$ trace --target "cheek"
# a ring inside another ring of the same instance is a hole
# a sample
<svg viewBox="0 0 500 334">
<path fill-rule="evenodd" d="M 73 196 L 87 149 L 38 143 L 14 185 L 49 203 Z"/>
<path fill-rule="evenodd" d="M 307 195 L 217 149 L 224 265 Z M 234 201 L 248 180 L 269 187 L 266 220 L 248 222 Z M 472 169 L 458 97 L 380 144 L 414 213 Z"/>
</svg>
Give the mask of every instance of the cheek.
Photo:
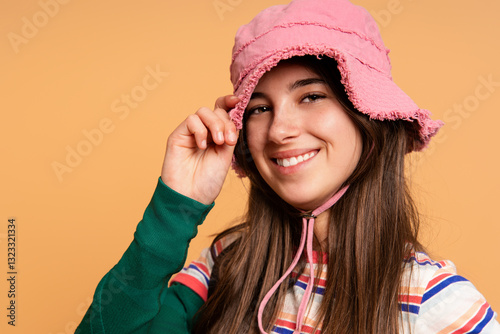
<svg viewBox="0 0 500 334">
<path fill-rule="evenodd" d="M 350 173 L 352 173 L 358 164 L 359 162 L 363 147 L 361 136 L 358 129 L 353 126 L 347 130 L 347 140 L 345 144 L 348 149 L 346 151 L 346 160 L 349 164 Z"/>
<path fill-rule="evenodd" d="M 358 132 L 356 132 L 356 136 L 354 140 L 353 141 L 353 146 L 351 162 L 351 173 L 355 170 L 359 163 L 363 147 L 361 137 Z"/>
<path fill-rule="evenodd" d="M 265 125 L 261 122 L 253 121 L 248 121 L 246 127 L 246 137 L 248 148 L 254 159 L 255 159 L 262 155 L 262 151 L 263 151 L 266 143 L 267 133 Z"/>
<path fill-rule="evenodd" d="M 325 139 L 329 144 L 333 146 L 334 152 L 338 152 L 340 159 L 336 161 L 336 164 L 347 169 L 353 169 L 357 166 L 362 150 L 362 139 L 359 130 L 349 117 L 345 113 L 335 115 L 337 117 L 324 117 L 322 124 L 322 128 Z"/>
</svg>

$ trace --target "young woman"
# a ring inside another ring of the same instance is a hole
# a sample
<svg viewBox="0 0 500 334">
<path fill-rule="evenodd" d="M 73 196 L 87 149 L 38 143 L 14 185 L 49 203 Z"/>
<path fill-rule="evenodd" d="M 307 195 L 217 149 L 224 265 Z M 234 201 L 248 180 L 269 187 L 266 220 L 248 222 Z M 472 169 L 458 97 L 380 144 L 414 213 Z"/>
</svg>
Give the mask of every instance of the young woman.
<svg viewBox="0 0 500 334">
<path fill-rule="evenodd" d="M 235 94 L 217 99 L 215 109 L 201 108 L 179 125 L 169 137 L 161 177 L 154 195 L 135 234 L 134 240 L 120 261 L 99 283 L 92 304 L 76 333 L 455 333 L 500 333 L 496 315 L 471 283 L 456 274 L 453 264 L 447 261 L 435 262 L 427 257 L 417 239 L 419 217 L 407 188 L 404 160 L 407 153 L 425 148 L 442 123 L 431 120 L 427 111 L 419 108 L 391 81 L 389 57 L 373 20 L 363 9 L 345 0 L 296 0 L 287 5 L 268 8 L 237 32 L 231 71 Z M 247 212 L 241 224 L 221 233 L 199 259 L 184 269 L 166 286 L 171 277 L 180 270 L 185 261 L 188 245 L 218 196 L 231 164 L 240 176 L 248 176 L 251 185 Z"/>
</svg>

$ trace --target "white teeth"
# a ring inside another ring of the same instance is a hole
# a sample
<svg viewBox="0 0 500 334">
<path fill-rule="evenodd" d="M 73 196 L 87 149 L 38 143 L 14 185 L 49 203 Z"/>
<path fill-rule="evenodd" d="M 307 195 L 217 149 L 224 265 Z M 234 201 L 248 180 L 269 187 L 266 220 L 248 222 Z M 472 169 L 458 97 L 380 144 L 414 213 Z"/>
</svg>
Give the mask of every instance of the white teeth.
<svg viewBox="0 0 500 334">
<path fill-rule="evenodd" d="M 276 159 L 278 165 L 284 167 L 288 167 L 297 165 L 297 164 L 305 161 L 313 157 L 316 153 L 312 152 L 310 154 L 300 155 L 296 157 L 287 158 L 283 159 Z"/>
</svg>

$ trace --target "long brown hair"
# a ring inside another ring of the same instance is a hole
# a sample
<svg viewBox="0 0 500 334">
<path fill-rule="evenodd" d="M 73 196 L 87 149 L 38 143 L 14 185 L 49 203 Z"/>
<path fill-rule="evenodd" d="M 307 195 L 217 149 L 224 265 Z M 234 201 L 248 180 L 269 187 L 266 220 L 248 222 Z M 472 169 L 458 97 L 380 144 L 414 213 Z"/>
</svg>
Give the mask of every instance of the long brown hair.
<svg viewBox="0 0 500 334">
<path fill-rule="evenodd" d="M 331 209 L 327 248 L 322 250 L 328 254 L 326 286 L 319 314 L 320 324 L 322 333 L 398 333 L 401 313 L 398 301 L 404 268 L 403 263 L 412 250 L 422 250 L 417 238 L 419 220 L 417 211 L 410 195 L 405 176 L 405 155 L 412 147 L 417 124 L 401 120 L 391 121 L 371 120 L 356 110 L 346 95 L 335 60 L 327 57 L 303 56 L 283 61 L 303 64 L 325 79 L 360 131 L 363 143 L 362 154 L 356 169 L 346 182 L 350 186 L 347 192 Z M 193 333 L 258 333 L 257 322 L 258 306 L 265 295 L 284 273 L 290 264 L 300 239 L 301 221 L 297 210 L 285 202 L 267 185 L 258 172 L 246 144 L 245 131 L 243 127 L 235 153 L 236 159 L 250 180 L 250 191 L 247 211 L 243 223 L 225 231 L 216 237 L 214 242 L 230 234 L 236 233 L 238 238 L 218 256 L 212 274 L 208 300 L 198 314 Z M 290 280 L 289 284 L 282 284 L 267 305 L 263 320 L 266 330 L 270 330 L 283 304 L 286 293 L 294 282 Z"/>
</svg>

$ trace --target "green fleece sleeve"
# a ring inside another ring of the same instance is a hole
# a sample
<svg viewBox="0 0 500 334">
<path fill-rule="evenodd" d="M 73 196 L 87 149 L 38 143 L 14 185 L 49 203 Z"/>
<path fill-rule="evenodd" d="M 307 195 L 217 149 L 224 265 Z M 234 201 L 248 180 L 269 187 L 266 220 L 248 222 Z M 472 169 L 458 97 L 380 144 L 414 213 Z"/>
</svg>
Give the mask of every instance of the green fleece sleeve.
<svg viewBox="0 0 500 334">
<path fill-rule="evenodd" d="M 93 302 L 74 334 L 149 333 L 166 333 L 164 328 L 168 328 L 168 333 L 189 333 L 193 316 L 204 302 L 199 296 L 185 286 L 177 285 L 167 288 L 167 284 L 172 275 L 178 272 L 184 264 L 190 240 L 197 235 L 197 228 L 204 220 L 213 205 L 205 205 L 182 195 L 169 188 L 159 179 L 157 187 L 150 203 L 145 211 L 143 218 L 137 227 L 133 241 L 120 260 L 100 281 L 95 292 Z"/>
</svg>

